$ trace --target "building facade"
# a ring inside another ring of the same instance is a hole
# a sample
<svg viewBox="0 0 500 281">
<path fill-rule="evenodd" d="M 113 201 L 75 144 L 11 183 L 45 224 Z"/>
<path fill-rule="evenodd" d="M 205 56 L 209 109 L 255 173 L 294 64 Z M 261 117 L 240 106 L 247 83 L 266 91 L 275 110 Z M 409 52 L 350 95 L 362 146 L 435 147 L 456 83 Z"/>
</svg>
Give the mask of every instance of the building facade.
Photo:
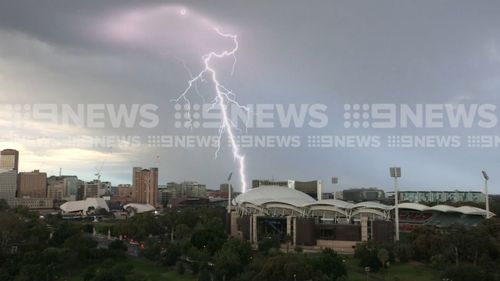
<svg viewBox="0 0 500 281">
<path fill-rule="evenodd" d="M 252 188 L 257 188 L 263 186 L 276 186 L 287 187 L 291 187 L 291 181 L 270 180 L 257 179 L 253 179 L 255 180 L 252 180 Z"/>
<path fill-rule="evenodd" d="M 9 149 L 5 149 L 0 152 L 0 169 L 11 170 L 13 170 L 18 171 L 19 159 L 19 153 L 17 150 Z"/>
<path fill-rule="evenodd" d="M 456 190 L 452 191 L 399 191 L 399 200 L 402 202 L 425 203 L 439 203 L 452 202 L 456 203 L 465 202 L 484 203 L 486 198 L 484 193 L 477 191 L 461 191 Z"/>
<path fill-rule="evenodd" d="M 347 189 L 342 191 L 342 197 L 344 201 L 353 202 L 373 201 L 377 201 L 381 200 L 385 198 L 385 193 L 382 189 L 374 188 L 355 188 L 353 189 Z"/>
<path fill-rule="evenodd" d="M 54 207 L 53 202 L 53 200 L 48 198 L 12 198 L 8 200 L 7 201 L 8 205 L 13 208 L 16 207 L 21 206 L 26 207 L 30 209 L 51 209 Z"/>
<path fill-rule="evenodd" d="M 322 182 L 319 180 L 315 180 L 313 181 L 304 182 L 300 181 L 289 181 L 291 186 L 289 186 L 289 187 L 300 191 L 316 199 L 317 200 L 321 200 L 323 196 L 322 195 Z"/>
<path fill-rule="evenodd" d="M 47 174 L 43 173 L 38 170 L 31 172 L 25 172 L 19 173 L 19 187 L 17 197 L 22 198 L 47 198 Z"/>
<path fill-rule="evenodd" d="M 9 199 L 14 198 L 16 197 L 17 183 L 18 178 L 17 173 L 15 170 L 0 170 L 0 199 Z"/>
<path fill-rule="evenodd" d="M 142 204 L 149 204 L 156 207 L 158 206 L 158 168 L 144 169 L 140 167 L 133 167 L 133 187 L 135 191 L 135 202 Z"/>
</svg>

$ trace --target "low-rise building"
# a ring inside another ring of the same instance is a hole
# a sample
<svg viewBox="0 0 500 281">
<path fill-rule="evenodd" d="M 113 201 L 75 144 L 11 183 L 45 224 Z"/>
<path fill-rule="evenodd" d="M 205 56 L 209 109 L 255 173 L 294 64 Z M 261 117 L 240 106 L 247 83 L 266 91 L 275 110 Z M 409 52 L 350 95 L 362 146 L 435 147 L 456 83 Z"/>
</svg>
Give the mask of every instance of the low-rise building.
<svg viewBox="0 0 500 281">
<path fill-rule="evenodd" d="M 21 206 L 26 207 L 30 209 L 52 209 L 54 205 L 53 204 L 53 200 L 49 198 L 12 198 L 7 200 L 8 205 L 13 208 L 16 207 Z"/>
<path fill-rule="evenodd" d="M 477 191 L 464 191 L 455 190 L 451 191 L 399 191 L 399 200 L 402 202 L 425 203 L 442 203 L 451 202 L 456 203 L 465 202 L 484 203 L 486 198 L 484 193 Z"/>
</svg>

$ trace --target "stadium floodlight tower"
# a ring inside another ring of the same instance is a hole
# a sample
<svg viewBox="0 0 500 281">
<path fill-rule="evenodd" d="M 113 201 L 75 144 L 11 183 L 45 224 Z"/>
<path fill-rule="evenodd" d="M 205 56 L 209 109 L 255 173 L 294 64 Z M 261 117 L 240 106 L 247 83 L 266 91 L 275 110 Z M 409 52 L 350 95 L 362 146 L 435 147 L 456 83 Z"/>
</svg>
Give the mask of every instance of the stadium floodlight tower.
<svg viewBox="0 0 500 281">
<path fill-rule="evenodd" d="M 489 177 L 487 173 L 483 169 L 482 173 L 484 180 L 485 197 L 486 213 L 486 218 L 489 219 L 490 217 L 489 202 L 488 187 L 488 183 Z"/>
<path fill-rule="evenodd" d="M 394 180 L 394 188 L 395 208 L 395 227 L 396 241 L 399 241 L 400 236 L 399 233 L 399 215 L 398 196 L 398 180 L 401 176 L 401 168 L 399 167 L 391 167 L 390 170 L 390 176 L 395 179 Z"/>
<path fill-rule="evenodd" d="M 228 192 L 228 200 L 227 213 L 230 214 L 231 212 L 231 202 L 232 198 L 231 189 L 231 183 L 232 173 L 231 171 L 227 178 Z"/>
<path fill-rule="evenodd" d="M 332 177 L 333 193 L 333 195 L 334 199 L 338 199 L 337 196 L 337 190 L 336 186 L 337 187 L 339 182 L 339 178 L 337 177 Z"/>
</svg>

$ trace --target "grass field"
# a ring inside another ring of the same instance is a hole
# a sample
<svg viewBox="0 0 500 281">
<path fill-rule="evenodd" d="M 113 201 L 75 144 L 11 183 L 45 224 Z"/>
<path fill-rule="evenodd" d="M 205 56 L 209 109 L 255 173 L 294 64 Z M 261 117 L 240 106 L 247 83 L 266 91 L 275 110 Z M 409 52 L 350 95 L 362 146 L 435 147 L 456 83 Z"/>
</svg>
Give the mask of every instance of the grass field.
<svg viewBox="0 0 500 281">
<path fill-rule="evenodd" d="M 364 281 L 368 280 L 372 281 L 381 281 L 385 280 L 390 281 L 396 280 L 407 281 L 437 281 L 441 280 L 438 273 L 424 265 L 414 264 L 396 264 L 391 266 L 385 274 L 385 279 L 383 273 L 369 273 L 368 279 L 364 269 L 358 266 L 358 260 L 351 258 L 345 260 L 348 273 L 348 280 L 353 281 Z M 146 261 L 138 259 L 133 259 L 129 258 L 126 262 L 133 265 L 133 273 L 138 273 L 145 276 L 147 280 L 156 281 L 193 281 L 197 279 L 196 277 L 188 273 L 181 275 L 177 274 L 174 270 Z M 68 281 L 83 281 L 82 273 L 81 273 L 74 276 L 62 279 Z"/>
<path fill-rule="evenodd" d="M 193 281 L 197 279 L 196 277 L 189 273 L 182 275 L 177 274 L 174 270 L 161 266 L 159 266 L 151 262 L 135 259 L 129 258 L 126 262 L 133 265 L 133 273 L 138 273 L 145 276 L 147 280 L 154 281 Z M 72 276 L 62 280 L 71 281 L 83 281 L 82 273 Z"/>
<path fill-rule="evenodd" d="M 429 268 L 424 265 L 414 264 L 399 264 L 391 265 L 385 274 L 385 279 L 383 273 L 369 273 L 368 280 L 364 269 L 358 266 L 358 261 L 354 259 L 350 258 L 346 260 L 346 264 L 348 273 L 348 280 L 353 281 L 363 281 L 370 280 L 374 281 L 381 280 L 394 281 L 392 280 L 411 281 L 437 281 L 441 280 L 439 273 Z"/>
</svg>

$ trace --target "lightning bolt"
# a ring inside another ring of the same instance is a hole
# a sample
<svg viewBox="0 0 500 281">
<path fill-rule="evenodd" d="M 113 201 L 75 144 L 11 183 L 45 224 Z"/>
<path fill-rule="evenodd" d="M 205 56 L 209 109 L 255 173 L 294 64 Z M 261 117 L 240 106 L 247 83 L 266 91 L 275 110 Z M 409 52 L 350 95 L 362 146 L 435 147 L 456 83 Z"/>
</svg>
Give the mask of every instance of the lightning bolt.
<svg viewBox="0 0 500 281">
<path fill-rule="evenodd" d="M 193 89 L 197 90 L 197 83 L 208 80 L 212 83 L 216 94 L 212 104 L 212 108 L 218 105 L 221 110 L 221 125 L 218 131 L 219 132 L 218 145 L 214 156 L 217 157 L 220 149 L 222 136 L 224 132 L 226 133 L 234 159 L 238 164 L 239 168 L 238 171 L 240 179 L 241 188 L 241 192 L 246 192 L 247 187 L 246 183 L 245 162 L 245 157 L 241 152 L 236 140 L 234 131 L 239 128 L 229 119 L 228 106 L 234 105 L 248 112 L 248 108 L 239 104 L 236 100 L 233 92 L 219 82 L 216 71 L 211 65 L 212 59 L 221 59 L 229 57 L 233 57 L 233 63 L 231 73 L 233 75 L 236 62 L 236 52 L 238 51 L 239 45 L 236 35 L 224 33 L 214 27 L 215 32 L 221 37 L 233 40 L 233 48 L 229 50 L 225 50 L 219 53 L 214 51 L 202 56 L 204 68 L 195 76 L 191 75 L 187 88 L 182 92 L 178 98 L 173 101 L 178 102 L 182 99 L 190 106 L 190 102 L 186 95 Z"/>
</svg>

